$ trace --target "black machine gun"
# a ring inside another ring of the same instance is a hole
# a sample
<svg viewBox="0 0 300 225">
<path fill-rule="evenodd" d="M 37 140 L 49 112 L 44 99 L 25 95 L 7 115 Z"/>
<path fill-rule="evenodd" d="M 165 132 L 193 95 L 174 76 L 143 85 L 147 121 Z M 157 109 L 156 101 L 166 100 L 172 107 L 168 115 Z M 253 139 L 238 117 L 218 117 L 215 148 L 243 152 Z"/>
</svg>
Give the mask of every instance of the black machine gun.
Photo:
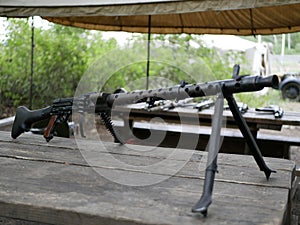
<svg viewBox="0 0 300 225">
<path fill-rule="evenodd" d="M 164 100 L 175 100 L 177 101 L 188 98 L 218 95 L 215 107 L 215 114 L 213 118 L 211 139 L 209 146 L 208 158 L 212 158 L 206 168 L 204 186 L 202 196 L 192 209 L 192 212 L 201 213 L 206 217 L 208 208 L 212 201 L 212 195 L 215 173 L 217 170 L 217 155 L 220 147 L 218 141 L 220 134 L 223 111 L 223 102 L 225 98 L 236 122 L 247 143 L 260 170 L 264 172 L 267 180 L 273 171 L 266 164 L 251 132 L 243 117 L 232 94 L 243 92 L 253 92 L 261 90 L 266 87 L 278 88 L 279 81 L 276 75 L 266 77 L 245 75 L 245 76 L 238 75 L 239 68 L 237 64 L 234 69 L 233 79 L 224 80 L 195 84 L 183 84 L 171 87 L 158 89 L 116 93 L 89 93 L 79 97 L 56 99 L 51 106 L 42 109 L 31 111 L 23 106 L 17 108 L 11 135 L 14 140 L 25 131 L 29 131 L 32 124 L 45 119 L 50 118 L 48 126 L 45 130 L 44 137 L 49 142 L 53 137 L 53 132 L 54 128 L 57 123 L 65 122 L 73 112 L 77 112 L 82 115 L 85 113 L 92 113 L 99 114 L 107 128 L 117 141 L 124 145 L 122 137 L 114 131 L 112 122 L 110 118 L 111 111 L 114 106 L 131 104 L 142 102 L 146 102 L 152 105 L 155 101 Z"/>
</svg>

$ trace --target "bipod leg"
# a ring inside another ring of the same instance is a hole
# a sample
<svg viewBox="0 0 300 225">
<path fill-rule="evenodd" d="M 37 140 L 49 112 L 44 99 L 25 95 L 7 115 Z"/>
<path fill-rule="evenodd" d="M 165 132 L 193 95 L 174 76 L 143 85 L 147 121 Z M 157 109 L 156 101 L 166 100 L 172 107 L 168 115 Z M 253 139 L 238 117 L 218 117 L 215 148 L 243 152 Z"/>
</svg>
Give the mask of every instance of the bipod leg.
<svg viewBox="0 0 300 225">
<path fill-rule="evenodd" d="M 197 213 L 202 213 L 206 218 L 207 214 L 208 208 L 212 201 L 212 196 L 215 174 L 217 171 L 217 156 L 220 148 L 221 142 L 221 130 L 223 115 L 224 99 L 221 93 L 218 94 L 215 106 L 213 119 L 212 122 L 212 129 L 208 145 L 208 155 L 206 168 L 205 173 L 205 177 L 202 195 L 199 201 L 195 205 L 192 209 L 192 212 Z"/>
<path fill-rule="evenodd" d="M 275 171 L 270 169 L 266 164 L 263 158 L 259 148 L 254 137 L 253 136 L 245 120 L 241 114 L 239 110 L 236 102 L 232 94 L 226 94 L 225 97 L 228 103 L 229 107 L 236 122 L 242 134 L 245 139 L 247 144 L 250 149 L 255 160 L 260 170 L 264 172 L 267 179 L 269 179 L 270 176 L 272 172 L 277 172 Z"/>
</svg>

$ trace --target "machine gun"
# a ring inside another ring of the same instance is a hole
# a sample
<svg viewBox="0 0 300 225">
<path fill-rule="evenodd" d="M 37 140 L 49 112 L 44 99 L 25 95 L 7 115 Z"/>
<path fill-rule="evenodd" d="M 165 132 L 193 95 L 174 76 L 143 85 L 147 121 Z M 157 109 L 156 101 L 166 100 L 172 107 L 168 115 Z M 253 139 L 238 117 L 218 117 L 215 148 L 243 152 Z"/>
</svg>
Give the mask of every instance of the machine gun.
<svg viewBox="0 0 300 225">
<path fill-rule="evenodd" d="M 276 75 L 266 77 L 245 75 L 241 76 L 237 74 L 238 69 L 236 65 L 234 69 L 233 79 L 224 80 L 195 84 L 187 84 L 152 90 L 134 91 L 125 93 L 123 92 L 110 94 L 108 93 L 89 93 L 78 97 L 58 99 L 54 101 L 52 105 L 42 109 L 31 111 L 23 106 L 17 108 L 11 135 L 14 139 L 21 135 L 24 131 L 29 131 L 32 124 L 50 117 L 49 125 L 45 130 L 44 137 L 49 142 L 53 136 L 53 129 L 57 123 L 65 122 L 73 112 L 78 112 L 81 116 L 85 113 L 92 113 L 99 114 L 104 122 L 107 128 L 117 141 L 123 144 L 125 143 L 121 136 L 114 131 L 112 122 L 110 118 L 112 108 L 115 106 L 139 103 L 140 102 L 146 102 L 150 104 L 156 101 L 163 100 L 174 100 L 178 101 L 183 99 L 190 98 L 216 95 L 215 111 L 212 124 L 212 132 L 208 147 L 208 163 L 206 169 L 204 186 L 202 196 L 192 209 L 192 212 L 201 213 L 206 217 L 208 208 L 212 201 L 212 195 L 215 173 L 217 170 L 217 157 L 220 146 L 219 141 L 223 114 L 224 98 L 225 98 L 236 122 L 247 143 L 260 170 L 264 172 L 267 180 L 273 171 L 266 164 L 255 140 L 241 113 L 232 94 L 243 92 L 252 92 L 261 90 L 266 87 L 278 88 L 279 81 Z"/>
</svg>

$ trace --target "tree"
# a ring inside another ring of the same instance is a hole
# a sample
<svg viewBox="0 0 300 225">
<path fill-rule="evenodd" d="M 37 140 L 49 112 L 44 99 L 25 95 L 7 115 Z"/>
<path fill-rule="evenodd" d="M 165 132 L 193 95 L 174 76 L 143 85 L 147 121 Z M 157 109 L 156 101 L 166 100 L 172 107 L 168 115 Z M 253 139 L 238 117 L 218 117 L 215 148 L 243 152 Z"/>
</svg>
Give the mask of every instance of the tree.
<svg viewBox="0 0 300 225">
<path fill-rule="evenodd" d="M 92 33 L 91 31 L 70 27 L 52 24 L 49 29 L 35 28 L 35 43 L 33 89 L 33 108 L 39 108 L 49 104 L 56 98 L 69 96 L 73 96 L 80 78 L 96 55 L 104 54 L 104 52 L 116 47 L 116 40 L 104 41 L 100 32 Z M 29 105 L 30 81 L 30 63 L 31 41 L 31 28 L 26 19 L 10 19 L 8 22 L 6 39 L 0 46 L 2 52 L 0 60 L 0 73 L 1 77 L 0 86 L 0 91 L 1 105 L 7 107 L 23 105 Z"/>
<path fill-rule="evenodd" d="M 162 86 L 166 87 L 172 85 L 179 84 L 182 79 L 189 83 L 202 82 L 213 80 L 230 78 L 232 74 L 232 70 L 233 64 L 242 62 L 245 59 L 239 53 L 233 53 L 220 57 L 219 53 L 214 49 L 206 48 L 197 36 L 187 35 L 152 35 L 152 40 L 150 44 L 150 72 L 149 70 L 150 82 L 153 80 L 151 88 L 157 88 Z M 101 90 L 110 92 L 121 87 L 125 87 L 129 90 L 138 89 L 145 89 L 146 85 L 147 51 L 147 35 L 141 35 L 128 43 L 123 49 L 118 49 L 110 55 L 102 59 L 101 63 L 97 63 L 89 73 L 93 75 L 100 71 L 102 73 L 97 75 L 98 83 L 102 84 Z M 156 77 L 164 78 L 164 82 L 157 82 Z M 199 47 L 192 46 L 191 42 L 192 42 Z"/>
<path fill-rule="evenodd" d="M 123 87 L 129 90 L 146 88 L 147 49 L 147 35 L 137 35 L 124 46 L 118 46 L 116 40 L 112 39 L 107 41 L 102 40 L 102 32 L 90 31 L 76 28 L 52 24 L 49 29 L 35 28 L 35 43 L 33 93 L 33 108 L 40 108 L 50 104 L 55 98 L 72 97 L 76 93 L 98 91 L 112 92 L 118 88 Z M 172 86 L 183 80 L 189 83 L 202 82 L 214 80 L 226 79 L 231 77 L 233 64 L 242 62 L 244 58 L 237 54 L 220 55 L 215 49 L 206 48 L 197 35 L 152 35 L 150 58 L 149 83 L 149 88 Z M 20 105 L 29 105 L 30 75 L 31 29 L 26 19 L 10 19 L 7 31 L 7 36 L 4 42 L 0 44 L 0 49 L 3 53 L 0 57 L 0 73 L 1 77 L 0 86 L 0 93 L 1 105 L 7 107 L 16 107 Z"/>
</svg>

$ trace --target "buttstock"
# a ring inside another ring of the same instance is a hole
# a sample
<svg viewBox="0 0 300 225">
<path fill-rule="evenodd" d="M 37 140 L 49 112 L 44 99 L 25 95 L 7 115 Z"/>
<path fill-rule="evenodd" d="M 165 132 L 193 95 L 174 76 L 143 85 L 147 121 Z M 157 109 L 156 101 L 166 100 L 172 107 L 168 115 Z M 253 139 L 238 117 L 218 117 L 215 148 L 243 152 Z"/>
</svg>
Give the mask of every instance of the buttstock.
<svg viewBox="0 0 300 225">
<path fill-rule="evenodd" d="M 50 117 L 51 107 L 52 106 L 49 106 L 45 108 L 37 110 L 30 110 L 26 107 L 25 106 L 21 106 L 17 108 L 15 117 L 12 129 L 11 136 L 14 140 L 24 132 L 29 131 L 33 123 L 43 120 L 49 117 Z"/>
</svg>

